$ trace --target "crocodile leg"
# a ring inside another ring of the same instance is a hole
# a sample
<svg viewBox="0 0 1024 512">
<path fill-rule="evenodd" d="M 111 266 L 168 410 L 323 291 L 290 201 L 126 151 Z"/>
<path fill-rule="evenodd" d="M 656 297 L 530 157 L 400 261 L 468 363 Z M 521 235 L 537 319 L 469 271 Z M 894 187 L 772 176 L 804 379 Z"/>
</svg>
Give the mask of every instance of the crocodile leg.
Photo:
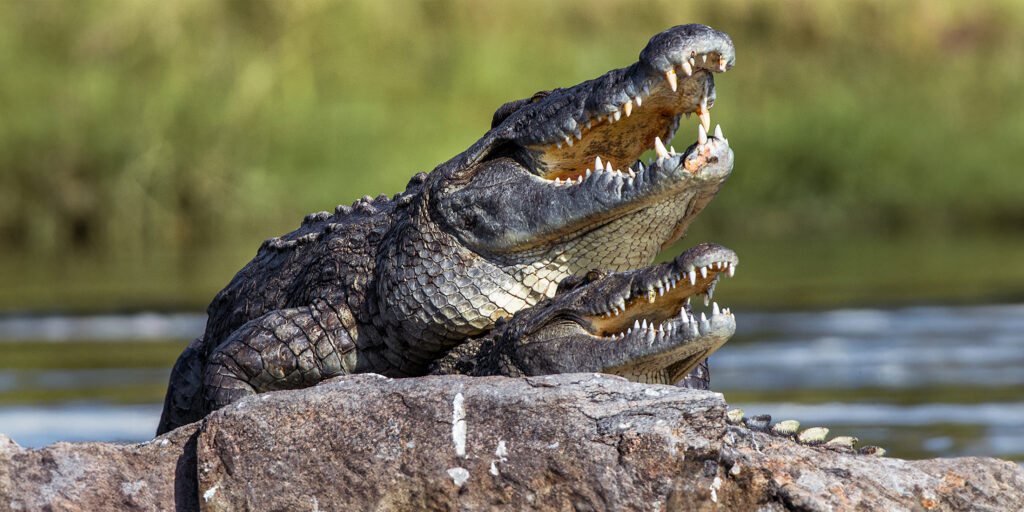
<svg viewBox="0 0 1024 512">
<path fill-rule="evenodd" d="M 354 333 L 350 333 L 343 319 L 352 317 L 346 311 L 340 312 L 325 301 L 317 299 L 309 306 L 272 311 L 245 324 L 235 331 L 210 355 L 203 378 L 207 411 L 215 410 L 248 395 L 267 391 L 308 387 L 330 377 L 354 372 L 356 362 Z"/>
<path fill-rule="evenodd" d="M 170 376 L 170 382 L 164 403 L 163 409 L 156 434 L 160 435 L 179 426 L 190 423 L 202 418 L 206 413 L 202 406 L 202 384 L 204 344 L 203 337 L 199 337 L 190 344 L 177 359 Z"/>
</svg>

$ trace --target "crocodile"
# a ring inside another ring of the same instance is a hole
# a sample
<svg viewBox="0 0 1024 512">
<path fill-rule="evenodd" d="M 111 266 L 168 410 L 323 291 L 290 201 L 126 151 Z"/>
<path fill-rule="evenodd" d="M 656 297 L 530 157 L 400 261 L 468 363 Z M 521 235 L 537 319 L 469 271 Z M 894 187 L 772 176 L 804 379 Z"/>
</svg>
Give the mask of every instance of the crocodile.
<svg viewBox="0 0 1024 512">
<path fill-rule="evenodd" d="M 462 343 L 431 365 L 431 375 L 452 375 L 525 377 L 561 373 L 603 373 L 621 376 L 635 382 L 671 384 L 692 389 L 709 390 L 708 356 L 726 343 L 736 330 L 735 318 L 730 309 L 711 302 L 711 314 L 696 315 L 689 302 L 697 295 L 710 299 L 722 275 L 733 276 L 739 260 L 734 252 L 717 244 L 704 243 L 687 250 L 670 262 L 625 272 L 592 271 L 583 276 L 567 278 L 560 283 L 557 295 L 498 323 L 488 334 Z M 725 418 L 732 436 L 750 437 L 759 433 L 786 438 L 803 445 L 873 456 L 885 456 L 885 448 L 867 445 L 855 450 L 859 438 L 843 435 L 826 440 L 830 429 L 821 426 L 801 429 L 797 420 L 773 421 L 769 414 L 746 417 L 743 409 L 730 409 Z"/>
<path fill-rule="evenodd" d="M 507 103 L 494 112 L 491 129 L 467 149 L 429 172 L 416 174 L 402 193 L 357 200 L 353 205 L 308 215 L 296 231 L 264 241 L 254 258 L 211 300 L 205 332 L 185 349 L 173 367 L 158 434 L 199 419 L 210 411 L 251 393 L 311 386 L 326 378 L 347 373 L 372 372 L 395 377 L 424 375 L 432 362 L 459 343 L 490 330 L 499 318 L 507 318 L 554 295 L 561 280 L 596 269 L 618 271 L 649 265 L 657 253 L 683 236 L 695 216 L 711 201 L 733 168 L 733 153 L 720 127 L 710 134 L 710 110 L 716 98 L 713 74 L 728 71 L 735 63 L 734 47 L 726 34 L 701 25 L 680 25 L 653 36 L 634 63 L 571 87 L 539 92 L 527 98 Z M 699 117 L 697 141 L 680 153 L 662 141 L 674 137 L 683 115 Z M 655 157 L 645 165 L 640 156 L 653 148 Z"/>
<path fill-rule="evenodd" d="M 516 377 L 563 373 L 597 372 L 618 375 L 637 382 L 672 384 L 679 382 L 735 333 L 736 323 L 730 310 L 713 303 L 709 317 L 706 312 L 696 314 L 690 304 L 693 296 L 712 297 L 716 284 L 723 275 L 733 275 L 739 260 L 733 251 L 713 243 L 703 243 L 684 252 L 671 261 L 640 269 L 618 272 L 594 270 L 584 275 L 563 280 L 555 296 L 517 314 L 508 321 L 502 319 L 487 335 L 461 343 L 432 365 L 431 374 L 499 375 Z M 706 373 L 683 385 L 706 390 L 709 382 Z"/>
</svg>

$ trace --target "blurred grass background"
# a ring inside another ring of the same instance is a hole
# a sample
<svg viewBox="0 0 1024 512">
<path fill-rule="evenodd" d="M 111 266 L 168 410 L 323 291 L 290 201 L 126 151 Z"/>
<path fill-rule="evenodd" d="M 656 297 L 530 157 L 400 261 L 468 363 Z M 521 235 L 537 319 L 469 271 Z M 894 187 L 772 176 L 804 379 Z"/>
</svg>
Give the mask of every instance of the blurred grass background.
<svg viewBox="0 0 1024 512">
<path fill-rule="evenodd" d="M 381 1 L 24 1 L 0 2 L 0 267 L 0 309 L 200 309 L 254 253 L 261 240 L 295 228 L 304 214 L 368 195 L 401 191 L 412 173 L 429 170 L 467 147 L 485 131 L 497 106 L 542 89 L 571 85 L 633 62 L 651 35 L 677 23 L 700 22 L 728 32 L 737 46 L 737 67 L 718 78 L 718 101 L 711 113 L 737 151 L 737 167 L 722 192 L 697 222 L 685 244 L 714 239 L 736 249 L 744 263 L 735 284 L 718 292 L 750 304 L 781 305 L 916 300 L 1021 299 L 1024 250 L 1024 143 L 1024 5 L 1018 2 L 874 1 L 561 2 Z M 681 127 L 677 147 L 696 139 L 695 121 Z"/>
</svg>

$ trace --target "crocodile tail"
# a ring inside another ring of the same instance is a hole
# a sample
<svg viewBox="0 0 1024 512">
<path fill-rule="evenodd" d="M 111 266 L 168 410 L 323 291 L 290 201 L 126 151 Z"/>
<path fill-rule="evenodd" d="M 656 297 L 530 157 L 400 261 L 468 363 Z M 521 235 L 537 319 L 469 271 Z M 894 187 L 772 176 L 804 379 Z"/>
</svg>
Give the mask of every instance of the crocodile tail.
<svg viewBox="0 0 1024 512">
<path fill-rule="evenodd" d="M 177 360 L 171 372 L 169 384 L 159 424 L 156 432 L 158 436 L 169 431 L 202 418 L 202 382 L 204 362 L 203 347 L 203 338 L 201 337 L 193 341 L 182 353 Z"/>
</svg>

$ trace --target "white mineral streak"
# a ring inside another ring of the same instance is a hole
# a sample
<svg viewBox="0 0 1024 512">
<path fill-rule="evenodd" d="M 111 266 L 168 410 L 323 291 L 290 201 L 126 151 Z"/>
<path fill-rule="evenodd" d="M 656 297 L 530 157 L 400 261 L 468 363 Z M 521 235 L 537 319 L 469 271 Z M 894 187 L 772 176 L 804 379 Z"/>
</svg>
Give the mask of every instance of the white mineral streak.
<svg viewBox="0 0 1024 512">
<path fill-rule="evenodd" d="M 505 440 L 500 440 L 494 453 L 497 459 L 493 459 L 490 465 L 490 473 L 495 476 L 499 476 L 499 470 L 496 463 L 506 463 L 508 454 L 507 445 Z"/>
<path fill-rule="evenodd" d="M 711 498 L 713 502 L 717 503 L 717 490 L 722 486 L 722 481 L 720 477 L 716 476 L 713 481 L 710 487 L 711 494 Z"/>
<path fill-rule="evenodd" d="M 216 484 L 210 488 L 203 494 L 203 498 L 205 502 L 209 502 L 213 498 L 217 491 L 219 484 Z"/>
<path fill-rule="evenodd" d="M 467 481 L 471 474 L 466 469 L 459 467 L 447 469 L 447 474 L 452 478 L 455 485 L 460 487 Z"/>
<path fill-rule="evenodd" d="M 465 447 L 466 443 L 467 426 L 465 421 L 464 398 L 462 393 L 457 393 L 453 400 L 452 440 L 455 447 L 456 454 L 461 457 L 466 457 Z"/>
</svg>

